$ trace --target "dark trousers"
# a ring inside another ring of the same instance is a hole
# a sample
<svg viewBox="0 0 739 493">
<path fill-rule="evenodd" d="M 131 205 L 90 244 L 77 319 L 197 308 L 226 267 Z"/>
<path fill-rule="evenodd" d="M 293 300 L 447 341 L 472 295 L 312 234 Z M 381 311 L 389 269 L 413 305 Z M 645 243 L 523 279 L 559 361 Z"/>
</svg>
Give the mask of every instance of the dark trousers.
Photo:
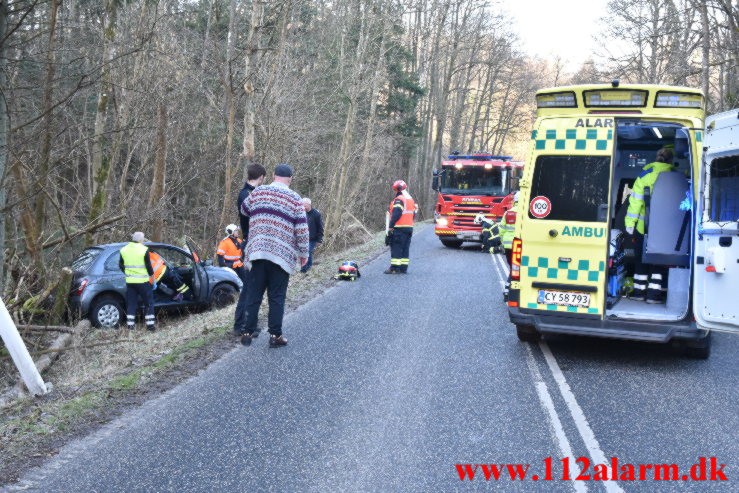
<svg viewBox="0 0 739 493">
<path fill-rule="evenodd" d="M 391 269 L 398 272 L 407 272 L 409 264 L 409 254 L 410 246 L 413 230 L 409 227 L 401 227 L 399 228 L 394 228 L 391 243 Z"/>
<path fill-rule="evenodd" d="M 240 275 L 242 280 L 242 286 L 235 311 L 233 331 L 244 333 L 246 330 L 246 323 L 247 313 L 246 309 L 247 303 L 247 288 L 249 275 L 249 271 L 245 267 L 241 267 L 243 274 Z"/>
<path fill-rule="evenodd" d="M 153 327 L 155 323 L 154 306 L 153 292 L 152 285 L 148 282 L 144 283 L 127 283 L 126 299 L 127 307 L 127 326 L 131 328 L 135 327 L 135 319 L 140 297 L 143 301 L 144 305 L 145 318 L 147 327 Z"/>
<path fill-rule="evenodd" d="M 663 298 L 663 289 L 666 280 L 667 270 L 664 266 L 643 263 L 642 258 L 644 247 L 644 235 L 635 232 L 633 236 L 635 257 L 634 288 L 631 296 L 636 297 L 646 297 L 646 299 L 657 300 Z"/>
<path fill-rule="evenodd" d="M 311 268 L 312 264 L 312 262 L 313 252 L 318 242 L 314 241 L 309 241 L 309 256 L 306 265 L 301 268 L 301 272 L 306 272 Z"/>
<path fill-rule="evenodd" d="M 268 330 L 271 335 L 278 336 L 282 335 L 282 326 L 285 302 L 289 278 L 289 274 L 278 265 L 267 260 L 254 260 L 249 275 L 249 286 L 246 298 L 246 320 L 245 325 L 241 332 L 250 334 L 256 331 L 259 309 L 261 305 L 265 290 L 267 291 L 269 308 L 268 319 Z"/>
<path fill-rule="evenodd" d="M 171 289 L 175 290 L 178 293 L 183 294 L 189 291 L 189 286 L 183 282 L 178 272 L 175 269 L 167 268 L 164 273 L 159 282 L 164 284 Z"/>
</svg>

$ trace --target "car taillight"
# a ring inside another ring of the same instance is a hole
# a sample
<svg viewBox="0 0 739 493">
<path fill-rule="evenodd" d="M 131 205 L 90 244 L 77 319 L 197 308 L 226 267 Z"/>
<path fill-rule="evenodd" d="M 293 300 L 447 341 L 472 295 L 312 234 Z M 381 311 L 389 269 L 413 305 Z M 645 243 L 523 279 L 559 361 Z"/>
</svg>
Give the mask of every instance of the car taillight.
<svg viewBox="0 0 739 493">
<path fill-rule="evenodd" d="M 77 288 L 75 292 L 77 296 L 81 295 L 86 286 L 90 283 L 88 279 L 83 279 Z"/>
<path fill-rule="evenodd" d="M 512 244 L 511 280 L 520 280 L 520 272 L 522 253 L 522 240 L 519 238 L 514 238 Z"/>
</svg>

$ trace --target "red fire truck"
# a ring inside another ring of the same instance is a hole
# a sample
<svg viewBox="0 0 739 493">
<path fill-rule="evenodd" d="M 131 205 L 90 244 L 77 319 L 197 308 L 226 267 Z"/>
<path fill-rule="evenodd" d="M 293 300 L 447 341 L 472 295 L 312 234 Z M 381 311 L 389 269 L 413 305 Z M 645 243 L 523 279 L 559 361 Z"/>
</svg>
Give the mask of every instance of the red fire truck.
<svg viewBox="0 0 739 493">
<path fill-rule="evenodd" d="M 445 246 L 458 249 L 464 241 L 481 242 L 481 226 L 474 224 L 474 219 L 477 214 L 482 213 L 498 222 L 512 205 L 514 193 L 518 187 L 518 180 L 521 175 L 523 163 L 512 161 L 510 156 L 500 156 L 481 153 L 470 155 L 451 154 L 446 161 L 442 161 L 440 170 L 434 170 L 432 187 L 438 194 L 435 210 L 435 232 Z"/>
</svg>

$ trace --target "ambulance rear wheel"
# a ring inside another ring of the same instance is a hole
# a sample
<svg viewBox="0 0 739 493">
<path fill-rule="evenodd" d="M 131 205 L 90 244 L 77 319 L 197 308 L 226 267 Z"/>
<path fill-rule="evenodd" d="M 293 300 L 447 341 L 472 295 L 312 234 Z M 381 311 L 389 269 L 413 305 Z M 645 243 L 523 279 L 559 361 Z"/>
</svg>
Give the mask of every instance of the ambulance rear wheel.
<svg viewBox="0 0 739 493">
<path fill-rule="evenodd" d="M 704 338 L 684 343 L 682 347 L 683 354 L 689 358 L 700 359 L 706 359 L 710 356 L 711 344 L 711 332 L 709 332 Z"/>
<path fill-rule="evenodd" d="M 440 238 L 441 243 L 446 247 L 451 248 L 460 248 L 463 242 L 460 240 L 452 239 Z"/>
<path fill-rule="evenodd" d="M 516 324 L 516 332 L 518 337 L 520 341 L 525 342 L 537 342 L 540 338 L 540 334 L 535 327 L 530 325 Z"/>
</svg>

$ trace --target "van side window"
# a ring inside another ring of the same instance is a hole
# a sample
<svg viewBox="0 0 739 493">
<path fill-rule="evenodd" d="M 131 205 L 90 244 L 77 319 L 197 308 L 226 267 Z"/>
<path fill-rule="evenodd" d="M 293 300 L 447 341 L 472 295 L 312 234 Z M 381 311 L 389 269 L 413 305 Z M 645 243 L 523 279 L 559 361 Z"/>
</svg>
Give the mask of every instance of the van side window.
<svg viewBox="0 0 739 493">
<path fill-rule="evenodd" d="M 729 156 L 712 160 L 709 166 L 710 180 L 710 203 L 709 208 L 711 221 L 720 222 L 735 221 L 739 220 L 739 156 Z"/>
<path fill-rule="evenodd" d="M 610 167 L 611 156 L 539 156 L 536 160 L 531 189 L 531 198 L 539 196 L 547 197 L 551 203 L 551 211 L 542 219 L 550 220 L 598 222 L 599 205 L 608 203 Z M 535 218 L 529 210 L 529 218 Z"/>
</svg>

